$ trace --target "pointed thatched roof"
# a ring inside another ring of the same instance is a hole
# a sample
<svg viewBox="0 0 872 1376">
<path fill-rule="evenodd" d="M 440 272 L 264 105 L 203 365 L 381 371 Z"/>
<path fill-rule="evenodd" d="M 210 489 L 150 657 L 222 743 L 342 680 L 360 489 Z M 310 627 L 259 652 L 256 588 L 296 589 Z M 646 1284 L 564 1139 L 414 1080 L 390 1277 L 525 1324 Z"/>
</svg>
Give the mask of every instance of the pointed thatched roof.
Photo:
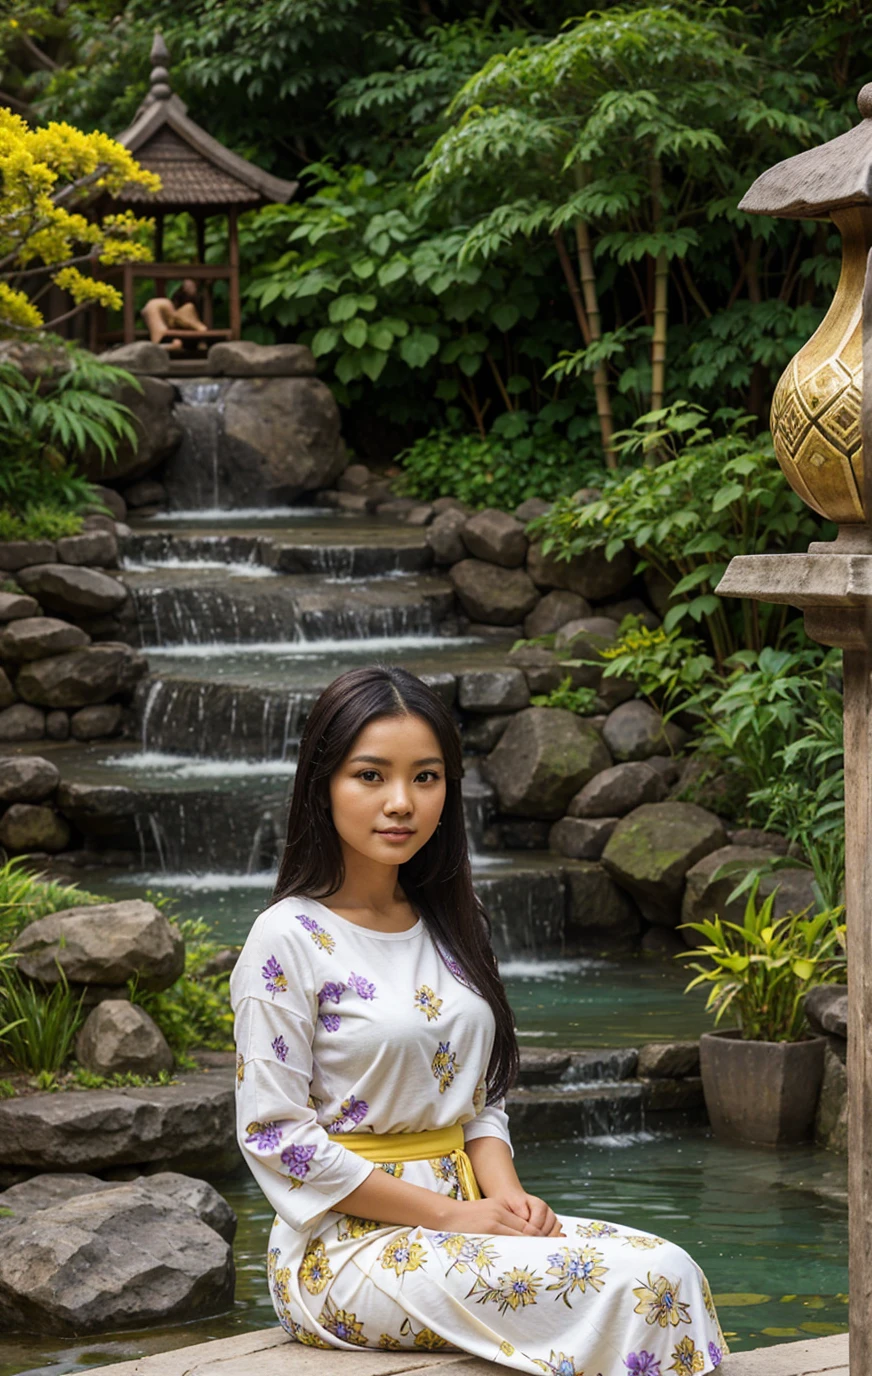
<svg viewBox="0 0 872 1376">
<path fill-rule="evenodd" d="M 294 196 L 299 183 L 278 178 L 229 150 L 188 117 L 186 104 L 172 91 L 169 75 L 169 53 L 162 35 L 156 34 L 151 53 L 152 66 L 150 89 L 131 126 L 117 138 L 145 168 L 160 175 L 163 189 L 157 194 L 131 183 L 112 201 L 141 210 L 172 212 L 188 210 L 210 215 L 236 207 L 242 209 L 270 203 L 286 203 Z"/>
<path fill-rule="evenodd" d="M 748 212 L 787 218 L 826 218 L 833 210 L 872 205 L 872 82 L 862 88 L 856 101 L 863 121 L 847 132 L 821 145 L 779 162 L 756 179 L 739 204 L 739 208 Z"/>
</svg>

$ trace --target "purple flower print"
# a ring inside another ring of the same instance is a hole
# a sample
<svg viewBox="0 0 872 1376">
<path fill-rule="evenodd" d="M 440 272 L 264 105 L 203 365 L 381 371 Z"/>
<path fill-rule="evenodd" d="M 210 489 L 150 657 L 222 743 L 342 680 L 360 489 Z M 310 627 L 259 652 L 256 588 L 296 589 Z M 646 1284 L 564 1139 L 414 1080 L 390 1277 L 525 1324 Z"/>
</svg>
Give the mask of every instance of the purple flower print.
<svg viewBox="0 0 872 1376">
<path fill-rule="evenodd" d="M 358 1126 L 368 1114 L 369 1108 L 367 1101 L 357 1099 L 352 1093 L 340 1104 L 340 1113 L 330 1125 L 330 1131 L 337 1132 L 351 1131 L 354 1126 Z"/>
<path fill-rule="evenodd" d="M 660 1361 L 655 1355 L 641 1349 L 638 1353 L 629 1353 L 623 1363 L 634 1376 L 661 1376 Z"/>
<path fill-rule="evenodd" d="M 289 1049 L 282 1035 L 280 1033 L 271 1043 L 272 1048 L 278 1060 L 283 1063 L 286 1062 L 288 1051 Z"/>
<path fill-rule="evenodd" d="M 287 1166 L 289 1175 L 300 1181 L 309 1173 L 309 1164 L 315 1153 L 315 1147 L 296 1144 L 285 1149 L 281 1155 L 281 1162 Z"/>
<path fill-rule="evenodd" d="M 708 1350 L 710 1359 L 715 1367 L 719 1366 L 722 1362 L 723 1354 L 722 1349 L 717 1346 L 712 1340 L 708 1345 Z"/>
<path fill-rule="evenodd" d="M 274 996 L 276 992 L 285 992 L 287 988 L 287 979 L 281 966 L 275 957 L 271 955 L 262 968 L 262 975 L 266 983 L 266 990 Z"/>
<path fill-rule="evenodd" d="M 327 981 L 318 992 L 317 996 L 319 1005 L 320 1006 L 326 1002 L 331 1003 L 338 1003 L 347 987 L 344 983 L 340 982 Z"/>
<path fill-rule="evenodd" d="M 278 1146 L 281 1140 L 281 1131 L 274 1122 L 251 1122 L 246 1129 L 247 1135 L 245 1139 L 246 1143 L 254 1142 L 259 1151 L 271 1152 Z"/>
<path fill-rule="evenodd" d="M 371 1000 L 375 997 L 376 991 L 376 986 L 372 983 L 364 978 L 352 972 L 348 978 L 348 984 L 363 1000 Z"/>
<path fill-rule="evenodd" d="M 306 930 L 310 932 L 316 932 L 320 930 L 318 923 L 312 917 L 307 914 L 302 913 L 295 915 L 297 919 Z"/>
<path fill-rule="evenodd" d="M 319 1019 L 327 1032 L 335 1032 L 339 1030 L 341 1023 L 341 1018 L 339 1014 L 334 1013 L 320 1014 Z"/>
</svg>

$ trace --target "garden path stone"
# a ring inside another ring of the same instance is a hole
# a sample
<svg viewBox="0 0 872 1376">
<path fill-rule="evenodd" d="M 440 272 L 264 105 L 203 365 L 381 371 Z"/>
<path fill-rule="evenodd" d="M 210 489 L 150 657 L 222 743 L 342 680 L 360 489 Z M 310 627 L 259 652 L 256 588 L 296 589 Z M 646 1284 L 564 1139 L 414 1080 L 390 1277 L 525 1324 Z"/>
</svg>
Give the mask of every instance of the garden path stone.
<svg viewBox="0 0 872 1376">
<path fill-rule="evenodd" d="M 64 564 L 41 563 L 19 571 L 18 580 L 24 589 L 37 598 L 40 604 L 50 610 L 64 614 L 99 614 L 113 612 L 127 599 L 127 589 L 118 579 L 103 572 Z"/>
<path fill-rule="evenodd" d="M 602 862 L 609 873 L 637 902 L 644 916 L 657 925 L 675 927 L 681 918 L 681 904 L 686 874 L 696 862 L 726 844 L 726 834 L 719 818 L 693 804 L 664 802 L 642 805 L 621 819 L 603 851 Z"/>
<path fill-rule="evenodd" d="M 465 612 L 472 620 L 497 625 L 513 626 L 520 622 L 539 600 L 539 595 L 534 584 L 522 568 L 508 568 L 475 558 L 465 558 L 451 566 L 449 576 Z"/>
<path fill-rule="evenodd" d="M 0 711 L 0 742 L 19 742 L 44 738 L 45 730 L 45 713 L 37 707 L 20 702 L 16 702 Z"/>
<path fill-rule="evenodd" d="M 426 533 L 427 543 L 432 550 L 435 562 L 441 564 L 451 564 L 459 562 L 466 557 L 466 548 L 460 536 L 460 532 L 466 522 L 467 517 L 464 511 L 456 508 L 450 508 L 437 512 Z"/>
<path fill-rule="evenodd" d="M 39 566 L 56 561 L 57 555 L 54 542 L 46 540 L 0 541 L 0 570 L 17 572 L 33 565 Z"/>
<path fill-rule="evenodd" d="M 461 537 L 469 553 L 475 557 L 509 568 L 523 565 L 528 546 L 528 541 L 521 523 L 503 511 L 493 508 L 487 508 L 477 513 L 466 521 L 461 531 Z"/>
<path fill-rule="evenodd" d="M 0 757 L 0 802 L 16 802 L 39 803 L 48 798 L 58 785 L 60 773 L 56 765 L 50 761 L 34 755 Z"/>
<path fill-rule="evenodd" d="M 82 566 L 116 567 L 118 563 L 118 542 L 115 534 L 105 530 L 93 529 L 73 536 L 60 538 L 57 542 L 56 547 L 59 560 L 66 564 Z"/>
<path fill-rule="evenodd" d="M 122 642 L 105 642 L 26 664 L 16 678 L 16 689 L 26 702 L 43 707 L 76 708 L 102 703 L 119 694 L 130 694 L 140 678 L 148 672 L 147 659 Z"/>
<path fill-rule="evenodd" d="M 92 1072 L 106 1077 L 129 1072 L 155 1078 L 163 1071 L 167 1072 L 173 1069 L 174 1057 L 164 1035 L 144 1009 L 126 1000 L 106 999 L 97 1004 L 89 1014 L 76 1039 L 76 1057 L 79 1063 Z"/>
<path fill-rule="evenodd" d="M 527 817 L 556 819 L 562 816 L 570 799 L 580 786 L 600 770 L 611 765 L 611 758 L 598 733 L 575 714 L 567 710 L 531 707 L 517 713 L 494 749 L 482 762 L 482 775 L 496 788 L 501 811 Z"/>
<path fill-rule="evenodd" d="M 75 1195 L 2 1228 L 3 1247 L 0 1251 L 0 1315 L 9 1329 L 71 1336 L 117 1329 L 132 1329 L 220 1312 L 232 1306 L 235 1277 L 231 1244 L 189 1208 L 179 1190 L 163 1192 L 158 1181 L 137 1181 Z"/>
<path fill-rule="evenodd" d="M 617 764 L 597 775 L 585 785 L 571 801 L 568 808 L 569 816 L 579 818 L 620 817 L 642 804 L 659 802 L 665 799 L 668 789 L 662 774 L 643 760 Z"/>
<path fill-rule="evenodd" d="M 6 811 L 0 821 L 0 845 L 9 851 L 18 854 L 29 852 L 46 852 L 54 854 L 65 850 L 69 844 L 71 833 L 67 821 L 50 807 L 27 803 L 14 803 Z"/>
<path fill-rule="evenodd" d="M 458 675 L 458 702 L 460 707 L 472 711 L 513 711 L 529 706 L 530 694 L 526 679 L 522 671 L 517 668 L 481 669 L 469 670 Z"/>
<path fill-rule="evenodd" d="M 617 761 L 638 761 L 663 753 L 671 748 L 679 749 L 686 739 L 686 734 L 672 722 L 664 723 L 659 713 L 648 703 L 635 699 L 618 704 L 610 714 L 603 729 L 603 737 Z"/>
<path fill-rule="evenodd" d="M 57 967 L 59 962 L 69 982 L 124 986 L 129 978 L 136 976 L 142 988 L 152 991 L 168 988 L 183 972 L 185 951 L 184 942 L 177 928 L 150 902 L 135 899 L 65 909 L 31 923 L 12 942 L 10 949 L 22 953 L 17 965 L 29 978 L 53 985 L 60 979 Z"/>
<path fill-rule="evenodd" d="M 590 617 L 592 613 L 589 603 L 580 595 L 561 589 L 554 589 L 546 594 L 525 619 L 524 626 L 525 636 L 532 638 L 553 633 L 557 631 L 568 622 Z"/>
<path fill-rule="evenodd" d="M 568 898 L 567 938 L 585 946 L 603 943 L 611 949 L 637 939 L 641 928 L 641 920 L 635 903 L 613 880 L 600 862 L 581 862 L 566 871 Z"/>
<path fill-rule="evenodd" d="M 639 1077 L 646 1077 L 659 1079 L 668 1078 L 672 1079 L 699 1075 L 700 1062 L 698 1041 L 680 1041 L 664 1043 L 647 1043 L 640 1048 L 636 1071 Z"/>
<path fill-rule="evenodd" d="M 80 628 L 65 621 L 49 616 L 37 616 L 14 621 L 0 634 L 0 658 L 15 662 L 33 661 L 83 647 L 90 643 L 90 637 Z"/>
<path fill-rule="evenodd" d="M 37 616 L 40 610 L 38 602 L 33 598 L 24 594 L 0 591 L 0 623 L 7 623 L 20 618 L 27 618 Z"/>
<path fill-rule="evenodd" d="M 238 1167 L 241 1159 L 236 1138 L 233 1071 L 217 1071 L 181 1073 L 171 1085 L 116 1089 L 112 1088 L 36 1094 L 0 1101 L 0 1179 L 43 1171 L 103 1170 L 123 1166 L 145 1166 L 154 1163 L 209 1179 L 219 1179 Z"/>
<path fill-rule="evenodd" d="M 601 817 L 593 819 L 581 819 L 567 816 L 554 823 L 549 834 L 549 849 L 565 857 L 587 860 L 598 860 L 618 821 L 618 817 Z"/>
</svg>

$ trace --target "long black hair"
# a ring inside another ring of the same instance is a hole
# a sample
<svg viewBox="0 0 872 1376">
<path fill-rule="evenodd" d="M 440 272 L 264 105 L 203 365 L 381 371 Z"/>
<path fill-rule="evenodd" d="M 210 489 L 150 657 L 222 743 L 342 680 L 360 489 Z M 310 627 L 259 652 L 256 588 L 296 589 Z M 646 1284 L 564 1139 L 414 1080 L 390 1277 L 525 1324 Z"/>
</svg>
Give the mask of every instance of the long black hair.
<svg viewBox="0 0 872 1376">
<path fill-rule="evenodd" d="M 493 1050 L 487 1073 L 487 1103 L 499 1101 L 517 1077 L 519 1058 L 513 1017 L 492 948 L 490 916 L 473 889 L 461 793 L 462 749 L 458 730 L 441 698 L 416 675 L 398 666 L 371 665 L 343 672 L 326 687 L 311 709 L 301 738 L 295 782 L 289 812 L 287 838 L 273 897 L 274 901 L 293 896 L 322 899 L 339 890 L 345 877 L 342 848 L 330 811 L 330 780 L 363 728 L 375 719 L 413 714 L 426 722 L 437 736 L 445 764 L 446 795 L 438 829 L 408 861 L 399 864 L 399 880 L 403 891 L 447 956 L 459 965 L 468 983 L 485 998 L 494 1015 L 496 1026 Z"/>
</svg>

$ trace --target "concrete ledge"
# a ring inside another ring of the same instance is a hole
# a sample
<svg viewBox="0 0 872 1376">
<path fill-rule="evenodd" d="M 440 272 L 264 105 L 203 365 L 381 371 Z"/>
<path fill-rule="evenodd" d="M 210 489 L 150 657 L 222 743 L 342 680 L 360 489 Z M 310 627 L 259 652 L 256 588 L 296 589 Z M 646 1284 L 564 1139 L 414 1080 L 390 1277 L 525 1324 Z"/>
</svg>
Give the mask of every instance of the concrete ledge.
<svg viewBox="0 0 872 1376">
<path fill-rule="evenodd" d="M 327 1376 L 339 1354 L 343 1376 L 410 1376 L 439 1372 L 437 1376 L 481 1376 L 493 1371 L 493 1363 L 455 1352 L 429 1354 L 415 1351 L 380 1351 L 369 1349 L 356 1352 L 314 1349 L 292 1341 L 278 1325 L 272 1328 L 244 1333 L 235 1337 L 180 1348 L 138 1360 L 94 1368 L 104 1376 L 250 1376 L 254 1370 L 258 1376 Z M 721 1369 L 725 1376 L 848 1376 L 848 1335 L 843 1335 L 784 1344 L 727 1357 Z"/>
</svg>

